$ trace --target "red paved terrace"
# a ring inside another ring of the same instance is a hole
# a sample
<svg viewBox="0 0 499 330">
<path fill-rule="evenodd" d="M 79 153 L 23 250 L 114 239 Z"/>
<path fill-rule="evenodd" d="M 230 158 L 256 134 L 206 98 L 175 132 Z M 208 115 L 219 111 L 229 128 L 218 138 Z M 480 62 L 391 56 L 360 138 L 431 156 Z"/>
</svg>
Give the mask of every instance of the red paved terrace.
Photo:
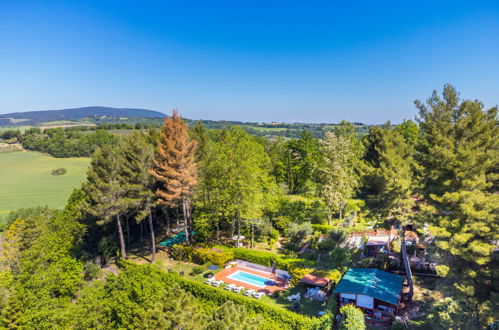
<svg viewBox="0 0 499 330">
<path fill-rule="evenodd" d="M 286 288 L 286 280 L 268 272 L 266 272 L 246 267 L 234 266 L 236 267 L 228 268 L 224 269 L 216 274 L 215 273 L 215 278 L 229 284 L 234 284 L 243 287 L 247 289 L 252 289 L 258 292 L 263 292 L 267 294 L 271 294 L 276 291 L 284 291 Z M 275 282 L 275 286 L 266 286 L 263 288 L 259 287 L 243 282 L 241 282 L 227 277 L 239 270 L 257 275 L 270 278 Z"/>
</svg>

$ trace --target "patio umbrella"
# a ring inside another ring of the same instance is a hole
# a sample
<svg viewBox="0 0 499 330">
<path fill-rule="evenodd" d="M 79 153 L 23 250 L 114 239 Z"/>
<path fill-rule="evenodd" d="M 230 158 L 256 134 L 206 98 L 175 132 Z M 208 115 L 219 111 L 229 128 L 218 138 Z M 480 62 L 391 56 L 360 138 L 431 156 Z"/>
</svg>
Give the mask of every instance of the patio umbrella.
<svg viewBox="0 0 499 330">
<path fill-rule="evenodd" d="M 215 271 L 219 269 L 219 267 L 215 265 L 211 265 L 207 268 L 210 270 Z"/>
</svg>

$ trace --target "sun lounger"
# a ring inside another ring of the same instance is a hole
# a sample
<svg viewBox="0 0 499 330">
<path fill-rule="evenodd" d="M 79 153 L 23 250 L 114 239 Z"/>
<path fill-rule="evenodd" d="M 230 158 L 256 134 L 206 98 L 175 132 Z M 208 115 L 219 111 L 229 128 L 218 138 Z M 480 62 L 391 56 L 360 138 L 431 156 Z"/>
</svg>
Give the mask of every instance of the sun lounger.
<svg viewBox="0 0 499 330">
<path fill-rule="evenodd" d="M 207 284 L 211 284 L 215 281 L 217 281 L 213 278 L 209 278 L 203 283 Z"/>
<path fill-rule="evenodd" d="M 254 294 L 255 292 L 255 290 L 251 289 L 250 289 L 244 292 L 245 297 L 246 296 L 250 296 Z"/>
<path fill-rule="evenodd" d="M 265 294 L 266 293 L 260 292 L 254 292 L 252 296 L 257 299 L 261 299 Z"/>
<path fill-rule="evenodd" d="M 300 293 L 296 293 L 298 294 L 288 296 L 287 299 L 289 301 L 300 301 Z"/>
<path fill-rule="evenodd" d="M 232 290 L 237 286 L 234 284 L 230 284 L 226 286 L 223 288 L 226 290 Z"/>
<path fill-rule="evenodd" d="M 244 287 L 240 286 L 235 286 L 237 287 L 233 288 L 233 291 L 237 293 L 240 293 L 243 289 L 244 291 Z"/>
<path fill-rule="evenodd" d="M 212 282 L 212 284 L 213 286 L 218 287 L 224 283 L 223 281 L 216 281 L 218 280 Z"/>
</svg>

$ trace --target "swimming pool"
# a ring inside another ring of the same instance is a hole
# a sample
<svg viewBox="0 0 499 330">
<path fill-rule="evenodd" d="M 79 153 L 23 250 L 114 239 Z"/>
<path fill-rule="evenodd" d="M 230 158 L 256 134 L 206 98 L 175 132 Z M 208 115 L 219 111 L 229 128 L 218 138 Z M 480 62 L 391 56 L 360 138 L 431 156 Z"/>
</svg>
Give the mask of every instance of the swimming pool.
<svg viewBox="0 0 499 330">
<path fill-rule="evenodd" d="M 241 270 L 237 270 L 237 271 L 226 277 L 228 278 L 237 281 L 245 283 L 262 288 L 266 286 L 270 286 L 274 285 L 274 281 L 272 279 L 264 277 L 247 272 Z"/>
</svg>

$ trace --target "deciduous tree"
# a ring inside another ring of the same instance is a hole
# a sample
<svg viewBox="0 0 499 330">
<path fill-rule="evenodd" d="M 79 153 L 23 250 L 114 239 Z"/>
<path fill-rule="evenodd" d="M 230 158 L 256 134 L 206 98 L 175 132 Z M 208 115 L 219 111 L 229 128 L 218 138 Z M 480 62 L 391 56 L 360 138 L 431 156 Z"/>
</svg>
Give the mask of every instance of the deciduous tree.
<svg viewBox="0 0 499 330">
<path fill-rule="evenodd" d="M 352 197 L 358 184 L 358 178 L 355 171 L 356 157 L 356 153 L 353 148 L 350 138 L 331 132 L 327 132 L 324 138 L 321 142 L 322 149 L 322 158 L 318 166 L 318 171 L 320 183 L 319 195 L 323 198 L 328 210 L 327 215 L 329 225 L 335 213 L 340 213 L 340 218 L 342 218 L 342 212 L 346 204 L 348 198 Z"/>
</svg>

